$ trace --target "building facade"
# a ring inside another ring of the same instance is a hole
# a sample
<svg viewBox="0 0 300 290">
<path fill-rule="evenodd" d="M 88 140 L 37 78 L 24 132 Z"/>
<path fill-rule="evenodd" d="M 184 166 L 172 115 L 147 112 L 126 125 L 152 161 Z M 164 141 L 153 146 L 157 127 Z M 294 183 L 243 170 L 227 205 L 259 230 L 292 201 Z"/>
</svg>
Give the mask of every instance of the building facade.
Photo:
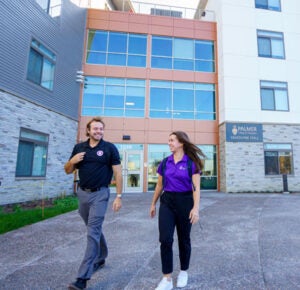
<svg viewBox="0 0 300 290">
<path fill-rule="evenodd" d="M 73 184 L 63 171 L 63 165 L 69 157 L 69 153 L 66 149 L 76 142 L 78 123 L 78 114 L 80 86 L 76 81 L 76 72 L 82 68 L 82 61 L 86 14 L 86 10 L 78 7 L 69 1 L 38 1 L 32 0 L 24 1 L 17 0 L 13 1 L 1 1 L 0 18 L 1 35 L 0 46 L 0 98 L 1 102 L 0 111 L 0 204 L 6 204 L 57 196 L 72 192 Z"/>
<path fill-rule="evenodd" d="M 168 16 L 156 15 L 165 11 L 170 11 L 151 7 L 148 14 L 137 13 L 133 11 L 114 11 L 94 9 L 88 9 L 86 32 L 85 52 L 83 62 L 85 81 L 82 85 L 82 95 L 80 120 L 79 141 L 85 140 L 85 125 L 92 116 L 102 116 L 106 124 L 105 138 L 117 145 L 121 154 L 124 179 L 124 192 L 144 192 L 154 190 L 157 178 L 156 169 L 160 161 L 170 153 L 167 143 L 169 134 L 176 130 L 186 131 L 194 143 L 201 147 L 207 157 L 202 180 L 202 189 L 218 189 L 217 158 L 218 131 L 217 72 L 217 65 L 215 52 L 216 42 L 216 22 L 195 19 L 186 19 L 178 12 Z"/>
<path fill-rule="evenodd" d="M 200 1 L 208 9 L 215 10 L 218 35 L 218 56 L 219 114 L 220 190 L 226 192 L 283 192 L 283 177 L 287 176 L 288 191 L 300 192 L 300 141 L 299 137 L 300 123 L 300 65 L 300 57 L 298 52 L 300 45 L 299 23 L 300 15 L 300 2 L 295 0 L 287 1 L 278 0 L 274 1 L 248 0 L 242 1 L 230 0 L 224 1 Z"/>
</svg>

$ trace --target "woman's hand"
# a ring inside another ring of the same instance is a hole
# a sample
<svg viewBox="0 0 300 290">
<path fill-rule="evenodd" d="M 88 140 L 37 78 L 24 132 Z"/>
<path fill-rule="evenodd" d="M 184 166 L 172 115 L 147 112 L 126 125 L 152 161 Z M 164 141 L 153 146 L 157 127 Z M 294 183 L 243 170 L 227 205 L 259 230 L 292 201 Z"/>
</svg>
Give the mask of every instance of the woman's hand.
<svg viewBox="0 0 300 290">
<path fill-rule="evenodd" d="M 153 204 L 151 204 L 150 211 L 150 217 L 153 218 L 156 214 L 156 206 Z"/>
<path fill-rule="evenodd" d="M 199 210 L 195 208 L 193 208 L 190 213 L 189 218 L 191 223 L 194 224 L 198 222 L 199 220 Z"/>
</svg>

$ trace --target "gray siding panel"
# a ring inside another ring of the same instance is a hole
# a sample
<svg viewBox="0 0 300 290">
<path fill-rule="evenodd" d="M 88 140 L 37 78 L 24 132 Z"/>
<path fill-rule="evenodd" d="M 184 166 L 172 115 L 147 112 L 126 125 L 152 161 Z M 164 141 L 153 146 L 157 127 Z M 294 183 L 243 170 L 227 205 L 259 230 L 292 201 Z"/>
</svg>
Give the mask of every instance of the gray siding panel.
<svg viewBox="0 0 300 290">
<path fill-rule="evenodd" d="M 61 15 L 59 20 L 54 19 L 43 11 L 39 5 L 33 0 L 16 0 L 10 1 L 4 0 L 0 0 L 0 89 L 6 90 L 30 101 L 77 120 L 78 118 L 78 112 L 80 85 L 75 82 L 76 75 L 76 71 L 82 69 L 82 61 L 85 31 L 86 9 L 79 8 L 68 0 L 63 0 Z M 55 70 L 54 86 L 53 91 L 49 91 L 31 82 L 26 79 L 27 66 L 31 40 L 36 39 L 55 53 L 57 58 Z"/>
</svg>

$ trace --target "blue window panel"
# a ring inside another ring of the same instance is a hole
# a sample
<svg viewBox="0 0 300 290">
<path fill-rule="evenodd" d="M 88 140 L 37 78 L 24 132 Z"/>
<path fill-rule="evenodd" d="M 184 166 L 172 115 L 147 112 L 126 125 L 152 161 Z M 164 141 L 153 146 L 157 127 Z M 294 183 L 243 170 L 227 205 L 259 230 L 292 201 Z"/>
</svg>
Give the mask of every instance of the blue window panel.
<svg viewBox="0 0 300 290">
<path fill-rule="evenodd" d="M 120 85 L 125 86 L 125 79 L 119 78 L 106 78 L 106 85 Z"/>
<path fill-rule="evenodd" d="M 196 91 L 195 94 L 195 105 L 196 111 L 209 112 L 215 112 L 215 93 L 210 91 Z"/>
<path fill-rule="evenodd" d="M 173 114 L 173 119 L 188 119 L 193 120 L 194 118 L 194 112 L 188 112 L 178 111 L 174 111 Z"/>
<path fill-rule="evenodd" d="M 193 111 L 194 107 L 194 91 L 192 90 L 182 90 L 174 89 L 173 94 L 173 110 L 175 111 L 179 110 L 188 111 Z"/>
<path fill-rule="evenodd" d="M 179 59 L 186 59 L 193 60 L 194 56 L 194 41 L 189 39 L 186 39 L 174 38 L 173 43 L 174 48 L 173 51 L 173 57 Z"/>
<path fill-rule="evenodd" d="M 27 79 L 37 84 L 40 84 L 42 72 L 43 62 L 43 57 L 37 52 L 33 49 L 30 50 L 29 58 L 27 74 Z"/>
<path fill-rule="evenodd" d="M 196 41 L 195 44 L 195 59 L 208 60 L 214 60 L 214 43 L 211 41 Z"/>
<path fill-rule="evenodd" d="M 207 113 L 203 113 L 199 112 L 197 113 L 196 114 L 196 119 L 199 120 L 215 120 L 216 118 L 215 113 L 210 113 L 212 114 Z"/>
<path fill-rule="evenodd" d="M 98 51 L 103 51 L 103 52 L 107 51 L 107 46 L 108 32 L 102 31 L 91 31 L 93 30 L 89 31 L 88 40 L 87 50 Z"/>
<path fill-rule="evenodd" d="M 83 99 L 83 107 L 88 107 L 93 106 L 102 107 L 103 105 L 103 95 L 97 94 L 86 94 L 85 92 Z"/>
<path fill-rule="evenodd" d="M 84 107 L 81 114 L 84 116 L 99 116 L 103 115 L 103 108 L 96 108 L 96 107 L 94 108 Z"/>
<path fill-rule="evenodd" d="M 107 107 L 120 108 L 124 108 L 124 104 L 125 88 L 120 86 L 106 86 L 106 93 L 105 102 L 104 106 Z"/>
<path fill-rule="evenodd" d="M 107 62 L 108 65 L 113 65 L 126 66 L 126 54 L 120 54 L 108 53 L 108 57 Z"/>
<path fill-rule="evenodd" d="M 146 67 L 146 56 L 130 55 L 128 55 L 128 61 L 127 66 L 136 67 Z"/>
<path fill-rule="evenodd" d="M 212 61 L 204 61 L 196 60 L 195 63 L 195 71 L 208 72 L 212 72 L 216 71 L 214 69 L 214 62 Z"/>
<path fill-rule="evenodd" d="M 151 87 L 169 88 L 172 88 L 172 82 L 170 81 L 165 81 L 155 80 L 151 80 L 150 83 L 151 83 Z"/>
<path fill-rule="evenodd" d="M 119 33 L 111 32 L 110 31 L 109 38 L 108 52 L 113 53 L 111 52 L 120 53 L 127 53 L 127 34 L 123 33 Z"/>
<path fill-rule="evenodd" d="M 102 77 L 96 77 L 90 76 L 86 76 L 85 79 L 85 88 L 89 88 L 90 85 L 99 84 L 99 85 L 104 84 L 104 78 Z"/>
<path fill-rule="evenodd" d="M 275 58 L 282 58 L 284 55 L 284 51 L 283 40 L 281 39 L 272 39 L 272 56 Z"/>
<path fill-rule="evenodd" d="M 274 91 L 271 89 L 261 89 L 261 102 L 262 110 L 275 110 L 275 106 Z"/>
<path fill-rule="evenodd" d="M 138 86 L 146 88 L 145 87 L 145 80 L 131 79 L 127 79 L 126 82 L 127 86 Z"/>
<path fill-rule="evenodd" d="M 128 53 L 131 54 L 139 54 L 146 55 L 147 45 L 147 39 L 145 35 L 129 34 Z"/>
<path fill-rule="evenodd" d="M 19 145 L 17 163 L 16 172 L 16 176 L 31 176 L 32 168 L 32 161 L 34 146 L 35 145 L 30 142 L 20 141 Z"/>
<path fill-rule="evenodd" d="M 152 56 L 161 56 L 172 57 L 172 40 L 171 38 L 157 37 L 153 36 L 152 39 Z"/>
<path fill-rule="evenodd" d="M 167 110 L 172 110 L 172 93 L 171 89 L 155 88 L 151 88 L 150 93 L 150 110 L 164 110 L 169 111 Z"/>
<path fill-rule="evenodd" d="M 126 109 L 143 109 L 145 104 L 145 99 L 140 97 L 138 97 L 126 96 L 126 100 L 125 105 Z"/>
<path fill-rule="evenodd" d="M 126 117 L 142 117 L 140 118 L 144 117 L 144 110 L 132 110 L 126 109 L 125 114 Z"/>
<path fill-rule="evenodd" d="M 122 109 L 117 109 L 105 108 L 104 111 L 104 116 L 120 117 L 124 116 L 124 110 Z"/>
<path fill-rule="evenodd" d="M 183 70 L 192 70 L 193 72 L 194 68 L 194 62 L 193 60 L 181 59 L 174 59 L 174 69 Z"/>
<path fill-rule="evenodd" d="M 171 69 L 172 69 L 172 58 L 162 57 L 152 57 L 151 60 L 151 67 L 154 68 Z"/>
<path fill-rule="evenodd" d="M 266 38 L 264 38 L 260 37 L 258 40 L 259 52 L 259 56 L 270 57 L 272 55 L 271 48 L 271 43 L 270 39 Z"/>
<path fill-rule="evenodd" d="M 284 111 L 288 111 L 289 109 L 288 101 L 287 92 L 283 90 L 276 90 L 275 93 L 275 98 L 276 110 Z"/>
<path fill-rule="evenodd" d="M 106 53 L 94 52 L 87 52 L 87 56 L 86 63 L 93 64 L 106 64 Z"/>
<path fill-rule="evenodd" d="M 167 111 L 156 111 L 150 110 L 150 113 L 149 114 L 151 118 L 158 118 L 167 119 L 171 119 L 172 117 L 171 111 L 165 112 Z"/>
<path fill-rule="evenodd" d="M 41 83 L 41 87 L 42 85 L 43 87 L 51 90 L 53 89 L 54 71 L 54 64 L 45 58 L 44 60 L 43 67 Z"/>
</svg>

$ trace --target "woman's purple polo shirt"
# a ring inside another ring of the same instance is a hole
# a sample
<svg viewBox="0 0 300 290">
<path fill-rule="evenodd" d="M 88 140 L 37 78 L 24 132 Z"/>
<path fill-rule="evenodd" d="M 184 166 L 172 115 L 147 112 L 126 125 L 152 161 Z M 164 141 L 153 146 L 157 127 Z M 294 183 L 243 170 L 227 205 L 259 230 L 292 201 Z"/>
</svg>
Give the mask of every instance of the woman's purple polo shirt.
<svg viewBox="0 0 300 290">
<path fill-rule="evenodd" d="M 170 155 L 167 160 L 164 175 L 164 191 L 177 192 L 181 192 L 192 191 L 192 184 L 189 176 L 188 169 L 188 157 L 185 153 L 183 157 L 184 158 L 175 164 L 173 155 Z M 192 174 L 200 173 L 196 166 L 194 162 L 192 164 Z M 156 171 L 162 176 L 162 161 Z"/>
</svg>

